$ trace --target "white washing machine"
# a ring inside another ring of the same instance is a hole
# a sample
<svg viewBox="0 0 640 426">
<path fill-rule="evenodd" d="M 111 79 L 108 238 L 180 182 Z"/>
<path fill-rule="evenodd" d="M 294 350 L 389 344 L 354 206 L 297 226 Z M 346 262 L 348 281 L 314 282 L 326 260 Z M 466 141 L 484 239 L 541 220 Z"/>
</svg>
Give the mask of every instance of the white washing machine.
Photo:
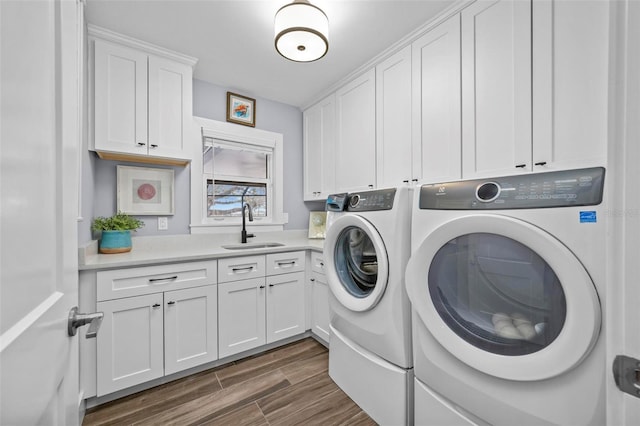
<svg viewBox="0 0 640 426">
<path fill-rule="evenodd" d="M 391 188 L 348 194 L 329 195 L 327 202 L 327 229 L 324 247 L 327 281 L 331 291 L 330 304 L 330 332 L 329 373 L 332 379 L 367 413 L 380 425 L 404 425 L 412 422 L 412 386 L 411 311 L 404 283 L 405 268 L 410 254 L 410 242 L 411 190 L 407 188 Z"/>
<path fill-rule="evenodd" d="M 603 200 L 604 168 L 583 169 L 424 185 L 416 190 L 412 216 L 412 254 L 407 266 L 406 285 L 412 307 L 415 386 L 415 421 L 417 425 L 457 425 L 480 424 L 505 425 L 605 425 L 605 338 L 602 324 L 605 288 L 605 226 L 607 212 Z"/>
</svg>

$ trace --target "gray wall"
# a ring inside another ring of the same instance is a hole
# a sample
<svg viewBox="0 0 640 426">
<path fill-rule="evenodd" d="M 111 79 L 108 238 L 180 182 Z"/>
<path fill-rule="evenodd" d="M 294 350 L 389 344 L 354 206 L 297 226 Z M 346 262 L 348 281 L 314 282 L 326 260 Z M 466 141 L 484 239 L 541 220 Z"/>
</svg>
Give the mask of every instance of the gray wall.
<svg viewBox="0 0 640 426">
<path fill-rule="evenodd" d="M 299 108 L 270 100 L 261 98 L 256 95 L 231 88 L 227 89 L 210 83 L 193 79 L 193 115 L 222 122 L 226 120 L 226 92 L 230 91 L 252 97 L 256 99 L 256 128 L 283 134 L 284 146 L 284 210 L 289 216 L 289 222 L 285 225 L 285 229 L 307 229 L 310 210 L 324 210 L 324 203 L 309 203 L 308 205 L 303 202 L 303 178 L 302 113 Z M 189 234 L 190 206 L 190 166 L 184 167 L 160 166 L 102 160 L 97 158 L 95 153 L 87 151 L 83 157 L 82 174 L 82 196 L 81 215 L 82 219 L 79 223 L 79 244 L 83 245 L 94 238 L 90 229 L 92 218 L 99 216 L 109 216 L 116 212 L 116 168 L 118 164 L 133 166 L 161 168 L 173 168 L 175 172 L 175 214 L 168 217 L 169 229 L 165 231 L 157 231 L 157 216 L 139 216 L 145 223 L 145 227 L 137 231 L 136 236 L 185 234 Z"/>
</svg>

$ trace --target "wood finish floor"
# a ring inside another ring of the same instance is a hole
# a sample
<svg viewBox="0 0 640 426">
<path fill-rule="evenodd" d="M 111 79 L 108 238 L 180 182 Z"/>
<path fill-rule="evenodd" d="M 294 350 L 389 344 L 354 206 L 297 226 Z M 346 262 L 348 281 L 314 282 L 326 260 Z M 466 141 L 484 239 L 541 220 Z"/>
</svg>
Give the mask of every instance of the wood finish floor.
<svg viewBox="0 0 640 426">
<path fill-rule="evenodd" d="M 376 425 L 374 421 L 365 413 L 331 380 L 328 374 L 328 350 L 311 337 L 264 353 L 215 368 L 110 402 L 88 410 L 82 426 L 105 425 L 310 425 Z"/>
</svg>

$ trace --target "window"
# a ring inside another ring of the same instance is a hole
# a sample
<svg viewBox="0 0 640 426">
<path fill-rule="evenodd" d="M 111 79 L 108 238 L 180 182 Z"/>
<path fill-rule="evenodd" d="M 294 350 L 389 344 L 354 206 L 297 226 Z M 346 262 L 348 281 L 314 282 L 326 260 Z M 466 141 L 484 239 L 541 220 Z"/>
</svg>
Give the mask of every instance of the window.
<svg viewBox="0 0 640 426">
<path fill-rule="evenodd" d="M 252 210 L 254 220 L 250 226 L 260 226 L 269 231 L 282 229 L 284 215 L 282 211 L 282 135 L 251 128 L 246 128 L 232 124 L 197 118 L 195 120 L 200 126 L 200 136 L 201 156 L 192 162 L 192 182 L 201 182 L 201 185 L 192 185 L 192 221 L 191 225 L 192 233 L 209 232 L 232 232 L 224 227 L 237 226 L 241 223 L 242 207 L 246 202 Z"/>
</svg>

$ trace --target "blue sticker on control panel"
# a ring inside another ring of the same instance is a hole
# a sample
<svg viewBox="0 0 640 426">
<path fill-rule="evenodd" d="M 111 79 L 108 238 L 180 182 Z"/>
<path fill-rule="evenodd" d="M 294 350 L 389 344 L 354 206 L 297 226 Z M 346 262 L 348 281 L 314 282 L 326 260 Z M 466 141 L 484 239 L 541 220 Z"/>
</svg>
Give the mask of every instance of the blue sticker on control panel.
<svg viewBox="0 0 640 426">
<path fill-rule="evenodd" d="M 580 223 L 595 223 L 597 222 L 597 218 L 596 211 L 580 211 Z"/>
</svg>

